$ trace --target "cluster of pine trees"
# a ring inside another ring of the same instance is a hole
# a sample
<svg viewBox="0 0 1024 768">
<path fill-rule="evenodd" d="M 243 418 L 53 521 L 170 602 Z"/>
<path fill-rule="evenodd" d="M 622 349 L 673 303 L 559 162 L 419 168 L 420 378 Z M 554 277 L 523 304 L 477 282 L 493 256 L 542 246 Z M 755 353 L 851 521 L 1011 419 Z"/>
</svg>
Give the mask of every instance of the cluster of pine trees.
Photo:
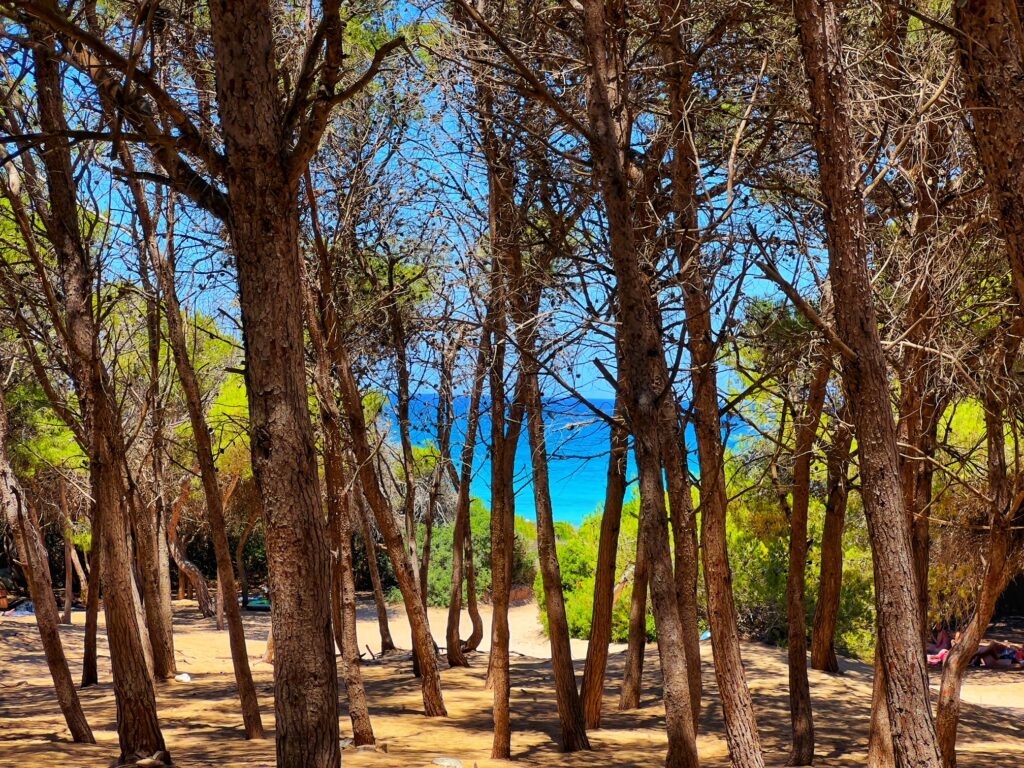
<svg viewBox="0 0 1024 768">
<path fill-rule="evenodd" d="M 668 767 L 698 766 L 696 728 L 703 703 L 699 627 L 708 623 L 731 763 L 747 768 L 766 762 L 743 664 L 726 520 L 735 497 L 759 493 L 782 511 L 788 536 L 786 603 L 793 765 L 810 765 L 816 748 L 807 664 L 833 670 L 848 494 L 860 499 L 873 563 L 877 634 L 871 765 L 954 766 L 961 679 L 1006 586 L 1020 570 L 1019 364 L 1024 327 L 1024 9 L 1016 0 L 734 2 L 723 0 L 447 0 L 441 3 L 233 0 L 1 0 L 0 355 L 5 390 L 28 386 L 85 457 L 77 471 L 91 534 L 84 684 L 96 683 L 95 647 L 100 593 L 110 645 L 121 759 L 167 753 L 154 690 L 175 673 L 170 564 L 185 573 L 174 500 L 199 478 L 246 737 L 264 736 L 236 594 L 239 559 L 227 535 L 223 429 L 210 420 L 227 378 L 244 387 L 243 436 L 255 491 L 251 526 L 263 522 L 272 613 L 277 764 L 283 768 L 339 765 L 339 668 L 357 745 L 374 741 L 356 640 L 353 534 L 385 550 L 409 620 L 425 715 L 446 717 L 440 668 L 463 664 L 489 631 L 494 758 L 512 758 L 508 609 L 513 582 L 518 443 L 528 444 L 541 586 L 563 750 L 589 750 L 588 730 L 600 727 L 624 499 L 634 481 L 638 502 L 623 707 L 637 706 L 649 598 L 663 679 Z M 558 551 L 546 402 L 554 394 L 588 404 L 587 376 L 615 393 L 615 412 L 591 408 L 610 430 L 587 659 L 577 686 Z M 33 510 L 39 494 L 17 468 L 18 433 L 0 406 L 0 500 L 33 596 L 58 699 L 75 740 L 92 740 L 57 632 L 59 617 Z M 951 652 L 933 711 L 923 649 L 929 629 L 929 576 L 944 565 L 934 555 L 969 550 L 977 566 L 961 572 L 963 639 Z M 470 486 L 480 451 L 488 454 L 491 627 L 484 627 L 476 603 Z M 451 520 L 451 590 L 443 656 L 432 639 L 426 607 L 434 523 Z M 435 456 L 424 472 L 411 414 L 418 392 L 436 395 Z M 806 589 L 810 518 L 822 511 L 817 603 L 809 627 Z M 397 427 L 389 454 L 367 395 L 384 392 Z M 238 348 L 234 359 L 211 366 L 206 338 Z M 736 459 L 732 431 L 741 423 L 752 444 Z M 470 638 L 459 635 L 463 601 L 474 619 Z M 464 429 L 455 430 L 457 398 L 468 400 Z"/>
</svg>

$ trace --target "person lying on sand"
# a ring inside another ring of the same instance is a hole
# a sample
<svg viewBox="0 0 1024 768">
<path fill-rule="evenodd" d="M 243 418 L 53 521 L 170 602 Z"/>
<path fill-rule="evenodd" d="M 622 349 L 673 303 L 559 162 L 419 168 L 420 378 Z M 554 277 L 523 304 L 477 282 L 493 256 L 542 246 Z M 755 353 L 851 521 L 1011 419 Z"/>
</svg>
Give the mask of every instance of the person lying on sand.
<svg viewBox="0 0 1024 768">
<path fill-rule="evenodd" d="M 1024 668 L 1024 650 L 1015 646 L 994 641 L 979 648 L 972 658 L 971 665 L 995 669 L 1019 669 Z"/>
</svg>

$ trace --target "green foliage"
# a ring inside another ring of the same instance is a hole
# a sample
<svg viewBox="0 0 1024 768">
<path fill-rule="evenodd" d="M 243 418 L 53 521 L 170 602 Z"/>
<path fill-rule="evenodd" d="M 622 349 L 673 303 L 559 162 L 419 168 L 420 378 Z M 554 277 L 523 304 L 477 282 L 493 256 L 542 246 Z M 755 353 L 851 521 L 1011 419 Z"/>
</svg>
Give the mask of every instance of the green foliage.
<svg viewBox="0 0 1024 768">
<path fill-rule="evenodd" d="M 750 490 L 730 506 L 727 531 L 734 600 L 741 633 L 751 639 L 781 645 L 787 643 L 788 631 L 786 588 L 788 568 L 789 523 L 773 489 L 759 486 Z M 859 496 L 850 495 L 843 541 L 844 565 L 835 647 L 839 653 L 869 660 L 874 650 L 874 598 L 871 556 Z M 806 573 L 806 621 L 809 630 L 812 625 L 821 567 L 821 541 L 824 522 L 823 485 L 819 483 L 812 488 L 808 533 L 811 543 Z M 730 481 L 736 487 L 748 486 L 752 478 L 736 470 Z"/>
<path fill-rule="evenodd" d="M 430 568 L 427 586 L 427 597 L 429 605 L 447 607 L 450 600 L 453 560 L 454 523 L 433 527 Z M 470 524 L 472 535 L 477 597 L 482 598 L 489 594 L 492 582 L 491 571 L 490 512 L 481 500 L 473 498 L 470 509 Z M 515 520 L 515 544 L 513 554 L 513 584 L 530 584 L 536 572 L 536 533 L 534 525 L 518 515 Z M 396 587 L 387 594 L 390 602 L 401 602 L 401 596 Z M 424 525 L 419 525 L 417 535 L 421 548 L 425 531 Z M 464 581 L 464 589 L 468 588 Z"/>
<path fill-rule="evenodd" d="M 555 530 L 561 583 L 570 635 L 574 638 L 586 639 L 590 636 L 597 561 L 602 513 L 601 509 L 585 517 L 578 529 L 567 522 L 555 522 Z M 628 636 L 631 589 L 628 576 L 635 562 L 639 501 L 633 498 L 623 506 L 615 575 L 615 585 L 627 584 L 619 591 L 613 607 L 612 641 L 624 643 Z M 533 584 L 542 626 L 548 632 L 548 622 L 541 574 L 537 573 Z M 647 624 L 648 639 L 654 639 L 654 621 L 648 605 Z"/>
</svg>

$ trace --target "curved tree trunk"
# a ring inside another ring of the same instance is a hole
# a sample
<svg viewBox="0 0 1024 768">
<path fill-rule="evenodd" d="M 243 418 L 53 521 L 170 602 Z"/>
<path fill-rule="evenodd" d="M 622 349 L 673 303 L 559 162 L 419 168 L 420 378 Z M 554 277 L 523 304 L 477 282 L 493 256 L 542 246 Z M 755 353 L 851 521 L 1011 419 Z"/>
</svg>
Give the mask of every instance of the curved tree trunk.
<svg viewBox="0 0 1024 768">
<path fill-rule="evenodd" d="M 469 666 L 461 643 L 460 626 L 464 574 L 472 572 L 470 516 L 470 487 L 480 415 L 480 404 L 486 372 L 488 343 L 486 334 L 481 334 L 470 399 L 465 436 L 460 459 L 460 472 L 456 483 L 458 490 L 453 536 L 453 550 L 452 581 L 446 628 L 447 658 L 450 666 Z M 469 587 L 471 600 L 475 606 L 475 578 Z M 469 564 L 465 566 L 469 546 Z"/>
<path fill-rule="evenodd" d="M 591 628 L 581 687 L 581 695 L 586 727 L 590 729 L 600 728 L 608 648 L 611 638 L 616 563 L 622 510 L 626 486 L 626 470 L 628 451 L 628 435 L 623 420 L 621 396 L 616 397 L 615 422 L 609 433 L 611 442 L 606 480 L 606 492 L 598 546 L 598 556 L 595 570 Z"/>
<path fill-rule="evenodd" d="M 208 585 L 205 578 L 196 566 L 188 560 L 179 542 L 177 529 L 182 509 L 189 496 L 190 491 L 191 475 L 186 475 L 182 480 L 178 498 L 174 502 L 168 528 L 168 541 L 170 556 L 179 570 L 179 579 L 183 581 L 187 580 L 194 590 L 199 610 L 204 618 L 212 617 L 216 611 L 211 598 Z"/>
<path fill-rule="evenodd" d="M 960 708 L 960 692 L 963 676 L 989 625 L 999 597 L 1014 574 L 1008 566 L 1011 524 L 1024 501 L 1024 494 L 1012 499 L 1006 459 L 1005 438 L 1005 426 L 1000 398 L 989 392 L 984 399 L 987 444 L 988 488 L 991 501 L 989 519 L 989 535 L 983 558 L 985 570 L 977 597 L 974 614 L 961 635 L 960 642 L 953 646 L 946 661 L 941 680 L 936 718 L 936 726 L 942 757 L 943 768 L 957 768 L 956 742 Z"/>
</svg>

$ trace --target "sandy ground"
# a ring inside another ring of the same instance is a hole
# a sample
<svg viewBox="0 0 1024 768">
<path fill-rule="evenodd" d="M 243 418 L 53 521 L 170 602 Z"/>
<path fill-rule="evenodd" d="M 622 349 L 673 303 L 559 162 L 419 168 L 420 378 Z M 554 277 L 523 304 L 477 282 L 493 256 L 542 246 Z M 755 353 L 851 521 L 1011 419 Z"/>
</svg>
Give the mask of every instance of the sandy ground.
<svg viewBox="0 0 1024 768">
<path fill-rule="evenodd" d="M 622 646 L 612 648 L 603 728 L 590 735 L 594 751 L 563 756 L 556 747 L 557 722 L 545 640 L 533 604 L 512 609 L 514 765 L 588 768 L 657 766 L 664 762 L 665 736 L 655 649 L 648 649 L 642 707 L 630 712 L 615 712 L 623 661 Z M 491 695 L 483 686 L 486 670 L 486 643 L 467 669 L 444 669 L 443 683 L 449 718 L 423 718 L 418 684 L 411 674 L 408 654 L 373 660 L 368 655 L 364 667 L 375 733 L 388 747 L 388 753 L 343 752 L 346 766 L 428 766 L 438 757 L 458 758 L 466 768 L 511 765 L 489 760 Z M 98 741 L 97 745 L 72 745 L 57 707 L 33 619 L 0 619 L 0 767 L 107 766 L 117 751 L 109 657 L 102 638 L 99 663 L 102 684 L 82 692 L 83 705 Z M 211 620 L 200 618 L 192 603 L 175 603 L 175 639 L 179 671 L 191 675 L 191 683 L 168 682 L 158 686 L 158 706 L 167 744 L 179 766 L 273 766 L 274 740 L 245 741 L 235 701 L 227 635 L 216 631 Z M 967 679 L 960 741 L 961 765 L 967 768 L 1003 768 L 1024 764 L 1024 673 L 977 671 Z M 816 720 L 818 766 L 864 766 L 872 673 L 868 665 L 844 661 L 844 675 L 810 673 Z M 784 650 L 749 643 L 744 648 L 744 657 L 769 766 L 786 763 L 789 723 Z M 721 715 L 708 644 L 703 643 L 705 692 L 699 747 L 703 766 L 728 766 Z M 271 667 L 256 660 L 264 650 L 270 615 L 247 614 L 245 620 L 265 725 L 272 735 L 273 719 Z M 62 632 L 76 678 L 80 672 L 83 613 Z M 360 607 L 360 640 L 376 653 L 380 643 L 374 614 L 370 605 Z M 392 610 L 392 634 L 399 647 L 409 647 L 409 631 L 400 610 Z M 439 640 L 443 642 L 444 611 L 431 611 L 431 621 Z M 341 735 L 351 733 L 342 695 Z M 587 644 L 573 641 L 574 657 L 583 658 Z"/>
</svg>

